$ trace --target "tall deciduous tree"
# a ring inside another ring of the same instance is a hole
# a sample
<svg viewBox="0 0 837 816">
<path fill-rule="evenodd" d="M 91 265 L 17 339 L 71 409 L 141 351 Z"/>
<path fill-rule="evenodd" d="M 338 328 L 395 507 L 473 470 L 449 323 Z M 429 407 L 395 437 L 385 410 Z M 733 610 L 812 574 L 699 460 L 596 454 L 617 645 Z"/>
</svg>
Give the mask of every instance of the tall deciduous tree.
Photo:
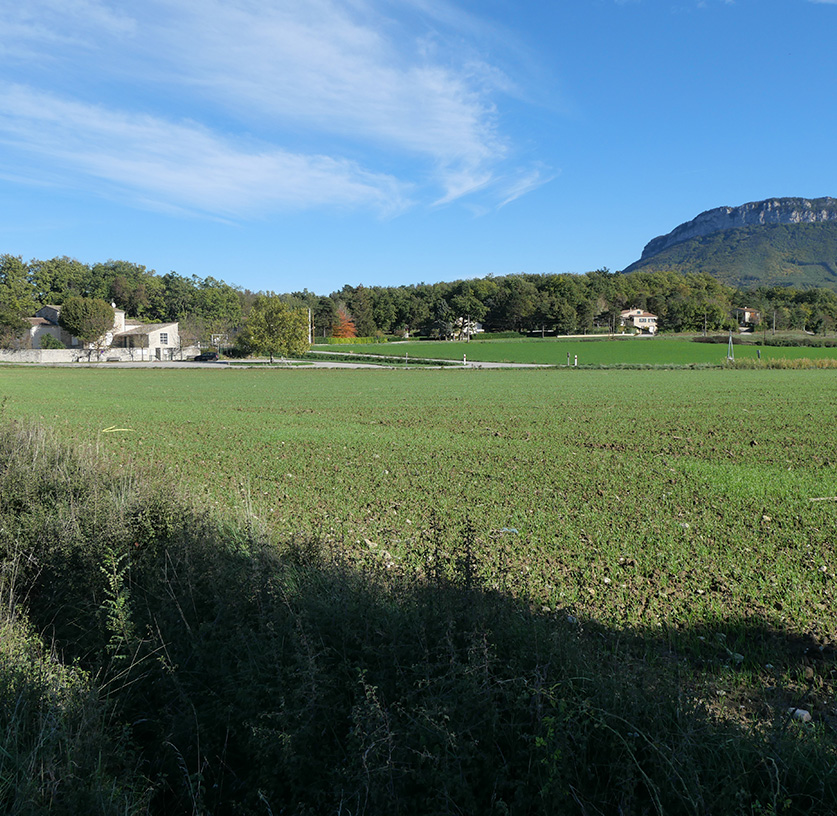
<svg viewBox="0 0 837 816">
<path fill-rule="evenodd" d="M 0 306 L 9 311 L 21 317 L 32 314 L 35 307 L 34 288 L 29 278 L 29 269 L 20 257 L 5 254 L 0 256 Z"/>
<path fill-rule="evenodd" d="M 59 324 L 68 332 L 78 338 L 86 345 L 93 345 L 97 348 L 101 348 L 104 344 L 106 335 L 114 326 L 114 309 L 108 302 L 100 298 L 85 298 L 74 296 L 67 299 L 62 306 L 59 318 Z"/>
<path fill-rule="evenodd" d="M 253 350 L 269 355 L 271 364 L 276 356 L 284 357 L 303 354 L 308 348 L 308 316 L 306 308 L 291 308 L 275 295 L 258 295 L 255 301 L 247 322 L 248 343 Z"/>
<path fill-rule="evenodd" d="M 34 259 L 29 263 L 30 275 L 33 285 L 36 300 L 42 305 L 51 304 L 61 304 L 69 296 L 83 294 L 87 289 L 91 275 L 90 267 L 73 258 L 62 256 L 43 261 Z"/>
<path fill-rule="evenodd" d="M 27 328 L 27 323 L 16 313 L 10 310 L 0 303 L 0 348 L 9 349 L 18 348 Z"/>
<path fill-rule="evenodd" d="M 467 281 L 456 286 L 450 302 L 451 309 L 456 318 L 459 329 L 459 338 L 470 340 L 473 324 L 484 319 L 488 309 L 477 296 L 471 283 Z"/>
<path fill-rule="evenodd" d="M 332 329 L 332 336 L 336 338 L 349 338 L 357 336 L 357 331 L 354 323 L 346 308 L 340 305 L 337 310 L 337 314 L 335 322 Z"/>
<path fill-rule="evenodd" d="M 202 280 L 193 275 L 194 292 L 192 303 L 192 311 L 205 319 L 210 330 L 215 333 L 231 333 L 241 324 L 243 316 L 241 298 L 237 289 L 212 277 L 208 277 Z"/>
<path fill-rule="evenodd" d="M 24 317 L 33 313 L 35 304 L 33 295 L 34 291 L 30 281 L 28 268 L 21 258 L 6 254 L 0 256 L 0 346 L 7 348 L 16 347 L 27 327 Z"/>
</svg>

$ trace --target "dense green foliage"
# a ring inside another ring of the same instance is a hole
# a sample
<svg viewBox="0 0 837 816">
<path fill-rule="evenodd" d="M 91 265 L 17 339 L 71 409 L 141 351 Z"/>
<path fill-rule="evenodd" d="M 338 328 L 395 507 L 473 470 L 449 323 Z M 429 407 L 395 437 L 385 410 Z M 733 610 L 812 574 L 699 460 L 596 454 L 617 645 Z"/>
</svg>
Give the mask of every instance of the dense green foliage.
<svg viewBox="0 0 837 816">
<path fill-rule="evenodd" d="M 41 337 L 40 346 L 43 349 L 64 349 L 65 345 L 57 338 L 50 334 L 45 334 Z"/>
<path fill-rule="evenodd" d="M 14 347 L 15 342 L 27 327 L 24 318 L 32 314 L 35 302 L 27 280 L 27 269 L 20 259 L 9 255 L 1 255 L 0 260 L 0 348 Z"/>
<path fill-rule="evenodd" d="M 638 261 L 626 269 L 628 273 L 639 270 L 650 272 L 667 270 L 683 274 L 699 271 L 710 274 L 728 286 L 749 289 L 756 287 L 792 287 L 798 289 L 826 288 L 837 291 L 837 221 L 819 223 L 775 224 L 745 227 L 723 231 L 682 242 L 646 259 Z"/>
<path fill-rule="evenodd" d="M 88 371 L 4 370 L 7 415 L 48 415 L 61 434 L 96 443 L 99 454 L 75 452 L 40 432 L 13 425 L 0 429 L 0 666 L 14 679 L 0 684 L 1 808 L 10 814 L 59 813 L 527 814 L 796 814 L 833 811 L 837 803 L 837 760 L 830 708 L 833 698 L 835 502 L 817 500 L 837 493 L 837 457 L 827 430 L 837 389 L 832 372 L 535 372 Z M 797 705 L 814 711 L 812 724 L 797 723 L 786 712 Z M 98 457 L 102 454 L 134 465 L 114 473 Z M 167 423 L 158 423 L 160 390 L 167 394 Z M 193 500 L 169 487 L 174 473 Z"/>
<path fill-rule="evenodd" d="M 731 324 L 731 310 L 736 294 L 705 275 L 684 276 L 667 274 L 623 276 L 602 269 L 582 275 L 517 275 L 433 284 L 393 287 L 346 287 L 330 296 L 332 301 L 343 304 L 354 314 L 357 293 L 361 290 L 363 301 L 372 303 L 373 331 L 386 335 L 418 334 L 439 339 L 467 338 L 478 321 L 489 332 L 511 331 L 521 333 L 573 334 L 590 332 L 595 326 L 617 328 L 621 310 L 630 307 L 648 308 L 660 317 L 662 328 L 674 330 L 703 327 L 705 319 L 709 328 L 723 328 Z M 327 336 L 333 323 L 330 311 L 325 310 L 321 319 L 318 305 L 324 300 L 306 292 L 297 292 L 290 296 L 293 301 L 310 307 L 314 316 L 315 338 Z"/>
<path fill-rule="evenodd" d="M 23 317 L 31 314 L 35 307 L 35 297 L 28 278 L 28 269 L 21 259 L 8 255 L 1 255 L 0 260 L 0 303 L 3 309 L 19 317 Z"/>
<path fill-rule="evenodd" d="M 61 327 L 74 336 L 79 338 L 84 344 L 103 344 L 106 333 L 114 328 L 114 309 L 108 302 L 100 298 L 85 298 L 71 295 L 63 304 L 59 318 L 59 323 Z"/>
<path fill-rule="evenodd" d="M 275 356 L 283 357 L 303 355 L 309 348 L 308 337 L 309 326 L 307 311 L 303 308 L 291 308 L 276 295 L 258 295 L 255 300 L 244 329 L 238 338 L 237 346 L 244 351 L 268 355 L 272 364 Z"/>
</svg>

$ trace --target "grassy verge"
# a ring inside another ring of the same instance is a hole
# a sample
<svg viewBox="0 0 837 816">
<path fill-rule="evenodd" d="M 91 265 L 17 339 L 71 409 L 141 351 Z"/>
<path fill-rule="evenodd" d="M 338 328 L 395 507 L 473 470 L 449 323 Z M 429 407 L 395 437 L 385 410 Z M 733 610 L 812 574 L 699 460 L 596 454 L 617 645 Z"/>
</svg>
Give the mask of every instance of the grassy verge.
<svg viewBox="0 0 837 816">
<path fill-rule="evenodd" d="M 273 363 L 262 360 L 238 360 L 226 362 L 228 366 L 237 367 L 268 367 L 283 368 L 308 365 L 308 361 L 292 359 L 281 359 L 277 358 Z"/>
<path fill-rule="evenodd" d="M 365 354 L 352 351 L 338 352 L 312 351 L 305 356 L 305 360 L 316 361 L 359 362 L 387 366 L 411 367 L 422 366 L 436 366 L 434 367 L 456 365 L 456 362 L 443 359 L 435 360 L 419 356 L 410 358 L 409 354 L 396 355 L 374 354 L 368 352 L 368 347 L 363 347 L 367 349 Z"/>
<path fill-rule="evenodd" d="M 523 338 L 515 340 L 473 340 L 469 342 L 402 342 L 387 348 L 388 353 L 430 358 L 461 360 L 464 353 L 471 362 L 510 362 L 560 366 L 573 365 L 576 358 L 580 366 L 655 365 L 721 365 L 726 357 L 726 349 L 722 344 L 694 343 L 692 335 L 680 337 L 592 337 L 585 339 L 547 338 Z M 816 359 L 837 359 L 837 347 L 798 347 L 763 346 L 761 350 L 762 359 L 790 359 L 801 357 Z M 736 357 L 757 359 L 758 346 L 749 343 L 736 346 Z M 355 346 L 350 353 L 376 354 L 376 346 Z"/>
</svg>

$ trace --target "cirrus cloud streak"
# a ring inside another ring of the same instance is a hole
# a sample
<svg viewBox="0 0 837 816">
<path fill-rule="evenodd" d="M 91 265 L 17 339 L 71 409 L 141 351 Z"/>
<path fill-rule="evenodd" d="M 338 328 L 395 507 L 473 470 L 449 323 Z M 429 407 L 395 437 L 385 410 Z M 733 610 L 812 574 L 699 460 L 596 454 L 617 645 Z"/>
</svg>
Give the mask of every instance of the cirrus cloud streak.
<svg viewBox="0 0 837 816">
<path fill-rule="evenodd" d="M 0 139 L 15 168 L 27 167 L 33 180 L 62 178 L 64 184 L 88 188 L 97 179 L 122 190 L 130 190 L 137 201 L 156 201 L 189 211 L 237 218 L 273 210 L 293 210 L 321 206 L 370 207 L 383 214 L 393 214 L 408 205 L 405 186 L 390 176 L 368 172 L 352 162 L 319 155 L 304 155 L 261 145 L 238 146 L 193 123 L 167 121 L 157 117 L 125 113 L 64 100 L 17 86 L 0 93 Z"/>
<path fill-rule="evenodd" d="M 448 15 L 448 24 L 426 10 L 429 1 L 401 6 L 381 0 L 151 0 L 129 7 L 111 0 L 32 0 L 22 5 L 0 0 L 0 27 L 15 31 L 14 45 L 0 48 L 8 60 L 7 76 L 14 83 L 3 97 L 11 118 L 0 126 L 5 138 L 49 170 L 104 180 L 169 204 L 223 214 L 281 207 L 370 206 L 384 213 L 403 209 L 408 189 L 412 200 L 437 205 L 476 195 L 497 206 L 521 194 L 520 177 L 534 178 L 531 168 L 516 166 L 514 144 L 498 125 L 498 99 L 514 87 L 500 66 L 489 63 L 470 38 L 472 21 Z M 60 109 L 75 125 L 72 134 L 47 112 Z M 27 138 L 14 141 L 14 130 L 27 130 Z"/>
</svg>

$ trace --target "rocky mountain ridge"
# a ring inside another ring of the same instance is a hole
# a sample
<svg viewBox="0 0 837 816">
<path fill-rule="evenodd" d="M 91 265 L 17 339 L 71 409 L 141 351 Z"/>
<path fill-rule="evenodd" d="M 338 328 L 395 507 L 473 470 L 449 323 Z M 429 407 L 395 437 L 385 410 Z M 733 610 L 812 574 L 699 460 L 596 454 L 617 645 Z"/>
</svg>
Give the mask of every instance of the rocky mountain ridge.
<svg viewBox="0 0 837 816">
<path fill-rule="evenodd" d="M 774 198 L 733 207 L 724 206 L 705 211 L 690 221 L 683 223 L 667 234 L 653 239 L 645 246 L 640 261 L 644 261 L 671 247 L 689 240 L 737 228 L 763 225 L 817 223 L 837 220 L 837 198 L 823 197 L 814 199 L 794 198 Z"/>
</svg>

